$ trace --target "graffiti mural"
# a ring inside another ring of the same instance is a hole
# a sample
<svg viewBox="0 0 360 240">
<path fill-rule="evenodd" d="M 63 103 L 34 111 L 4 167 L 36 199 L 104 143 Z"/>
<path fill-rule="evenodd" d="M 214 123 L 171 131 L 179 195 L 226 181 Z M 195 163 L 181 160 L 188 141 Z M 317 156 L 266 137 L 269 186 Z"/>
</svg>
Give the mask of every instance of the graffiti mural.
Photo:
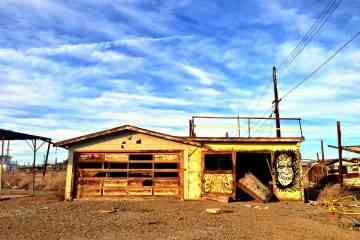
<svg viewBox="0 0 360 240">
<path fill-rule="evenodd" d="M 205 193 L 232 193 L 233 189 L 233 178 L 232 174 L 205 174 L 204 177 L 204 181 L 205 181 L 204 185 L 204 189 Z"/>
<path fill-rule="evenodd" d="M 289 151 L 287 152 L 278 152 L 276 153 L 275 164 L 275 170 L 276 184 L 278 188 L 283 189 L 291 190 L 292 189 L 294 190 L 299 188 L 301 184 L 300 175 L 300 169 L 301 165 L 300 163 L 300 159 L 296 152 Z"/>
<path fill-rule="evenodd" d="M 275 168 L 276 166 L 276 170 L 277 182 L 282 188 L 286 188 L 291 186 L 293 184 L 295 176 L 294 167 L 294 161 L 292 156 L 286 153 L 281 153 L 277 158 Z"/>
</svg>

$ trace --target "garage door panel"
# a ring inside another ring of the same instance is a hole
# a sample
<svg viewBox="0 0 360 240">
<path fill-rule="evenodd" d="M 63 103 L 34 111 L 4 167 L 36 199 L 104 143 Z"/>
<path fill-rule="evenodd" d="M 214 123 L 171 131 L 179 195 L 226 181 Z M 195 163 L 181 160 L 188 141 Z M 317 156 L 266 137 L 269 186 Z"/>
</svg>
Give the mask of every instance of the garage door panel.
<svg viewBox="0 0 360 240">
<path fill-rule="evenodd" d="M 129 152 L 127 153 L 80 153 L 79 160 L 77 185 L 78 197 L 101 196 L 149 196 L 153 195 L 158 196 L 180 196 L 180 176 L 179 172 L 180 164 L 180 157 L 179 153 L 138 153 L 140 152 L 133 153 Z"/>
</svg>

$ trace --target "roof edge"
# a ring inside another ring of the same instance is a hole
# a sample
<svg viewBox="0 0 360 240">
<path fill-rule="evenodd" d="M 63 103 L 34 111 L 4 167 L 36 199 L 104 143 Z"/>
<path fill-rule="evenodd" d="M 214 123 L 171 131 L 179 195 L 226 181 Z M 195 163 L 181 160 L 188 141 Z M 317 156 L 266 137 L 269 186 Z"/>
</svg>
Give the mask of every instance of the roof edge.
<svg viewBox="0 0 360 240">
<path fill-rule="evenodd" d="M 127 130 L 136 132 L 141 133 L 152 136 L 157 137 L 168 140 L 190 145 L 201 146 L 201 143 L 195 142 L 185 137 L 175 136 L 158 132 L 130 125 L 122 125 L 122 126 L 92 133 L 83 135 L 76 137 L 56 142 L 54 145 L 58 147 L 68 148 L 69 147 L 79 143 L 85 141 L 93 139 L 100 137 L 107 136 L 105 135 L 116 133 Z"/>
</svg>

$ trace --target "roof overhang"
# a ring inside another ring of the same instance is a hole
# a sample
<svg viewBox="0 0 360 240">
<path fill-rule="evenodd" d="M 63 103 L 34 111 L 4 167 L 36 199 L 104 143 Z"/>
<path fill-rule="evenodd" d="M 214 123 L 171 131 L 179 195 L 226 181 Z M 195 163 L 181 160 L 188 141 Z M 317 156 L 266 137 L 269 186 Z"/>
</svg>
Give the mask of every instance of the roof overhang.
<svg viewBox="0 0 360 240">
<path fill-rule="evenodd" d="M 155 137 L 161 138 L 166 140 L 173 141 L 185 144 L 197 146 L 201 146 L 201 143 L 196 142 L 189 139 L 185 137 L 175 136 L 162 133 L 129 125 L 124 125 L 122 126 L 110 129 L 89 134 L 69 139 L 61 141 L 55 143 L 55 146 L 66 148 L 85 142 L 89 141 L 106 136 L 123 132 L 130 131 L 144 134 L 149 135 Z"/>
</svg>

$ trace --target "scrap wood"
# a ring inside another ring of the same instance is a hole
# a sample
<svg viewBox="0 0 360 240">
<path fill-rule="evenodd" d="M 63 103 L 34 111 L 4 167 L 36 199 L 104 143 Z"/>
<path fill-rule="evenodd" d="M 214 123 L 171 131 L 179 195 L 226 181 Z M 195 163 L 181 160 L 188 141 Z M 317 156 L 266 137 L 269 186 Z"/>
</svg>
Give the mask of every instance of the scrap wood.
<svg viewBox="0 0 360 240">
<path fill-rule="evenodd" d="M 31 197 L 34 195 L 26 194 L 28 195 L 4 195 L 0 196 L 0 201 L 12 199 L 18 198 Z"/>
<path fill-rule="evenodd" d="M 208 213 L 215 214 L 219 214 L 223 211 L 219 208 L 210 208 L 206 209 L 207 214 Z"/>
<path fill-rule="evenodd" d="M 97 210 L 97 212 L 102 213 L 113 213 L 117 212 L 117 208 L 114 208 L 110 209 L 101 209 Z"/>
</svg>

